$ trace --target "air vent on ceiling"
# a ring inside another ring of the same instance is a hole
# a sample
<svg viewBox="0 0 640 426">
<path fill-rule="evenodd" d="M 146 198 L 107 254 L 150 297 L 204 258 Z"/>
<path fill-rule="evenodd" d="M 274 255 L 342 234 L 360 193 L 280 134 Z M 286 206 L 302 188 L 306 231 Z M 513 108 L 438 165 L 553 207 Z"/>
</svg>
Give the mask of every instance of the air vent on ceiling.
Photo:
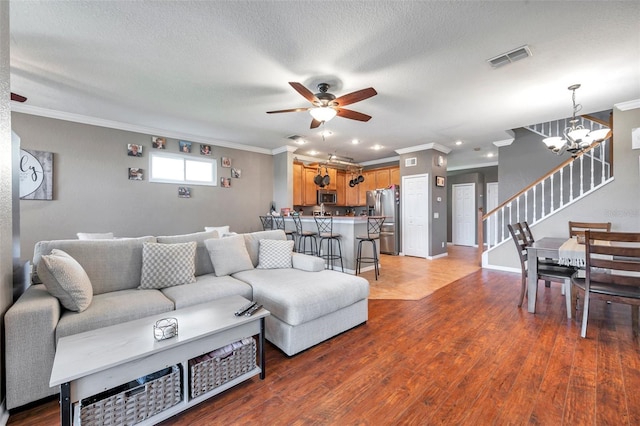
<svg viewBox="0 0 640 426">
<path fill-rule="evenodd" d="M 528 46 L 525 45 L 487 60 L 491 65 L 492 67 L 496 68 L 506 64 L 514 62 L 523 59 L 532 55 L 531 51 Z"/>
</svg>

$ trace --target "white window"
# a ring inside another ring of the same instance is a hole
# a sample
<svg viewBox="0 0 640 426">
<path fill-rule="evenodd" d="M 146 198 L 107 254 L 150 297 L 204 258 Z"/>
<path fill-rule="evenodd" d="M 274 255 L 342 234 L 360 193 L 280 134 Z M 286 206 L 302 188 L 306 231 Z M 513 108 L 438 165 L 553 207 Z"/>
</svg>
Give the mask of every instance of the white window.
<svg viewBox="0 0 640 426">
<path fill-rule="evenodd" d="M 159 152 L 151 152 L 149 163 L 149 181 L 159 183 L 170 183 L 200 185 L 217 186 L 217 178 L 216 159 L 210 158 L 199 158 L 182 154 Z"/>
</svg>

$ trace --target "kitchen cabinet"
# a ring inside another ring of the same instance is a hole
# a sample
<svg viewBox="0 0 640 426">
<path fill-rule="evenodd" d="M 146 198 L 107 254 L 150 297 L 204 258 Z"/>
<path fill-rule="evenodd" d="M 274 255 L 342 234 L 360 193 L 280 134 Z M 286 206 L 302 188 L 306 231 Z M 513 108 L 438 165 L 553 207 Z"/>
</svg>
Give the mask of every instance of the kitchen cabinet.
<svg viewBox="0 0 640 426">
<path fill-rule="evenodd" d="M 314 178 L 318 173 L 318 169 L 314 167 L 304 167 L 303 205 L 308 206 L 312 206 L 317 204 L 317 187 L 314 182 Z"/>
<path fill-rule="evenodd" d="M 391 184 L 394 185 L 400 185 L 401 178 L 400 173 L 400 168 L 398 167 L 394 167 L 390 169 L 390 176 Z"/>
<path fill-rule="evenodd" d="M 346 206 L 346 175 L 344 171 L 336 171 L 336 177 L 335 182 L 337 194 L 337 206 Z"/>
<path fill-rule="evenodd" d="M 376 183 L 376 171 L 374 170 L 362 171 L 362 176 L 364 177 L 364 181 L 358 185 L 359 189 L 358 206 L 366 206 L 367 202 L 366 201 L 366 191 L 373 190 L 377 188 Z"/>
<path fill-rule="evenodd" d="M 318 187 L 317 189 L 336 190 L 337 190 L 337 169 L 331 168 L 325 168 L 327 169 L 323 169 L 323 176 L 327 174 L 328 174 L 330 178 L 330 182 L 329 185 L 328 185 L 323 188 Z"/>
<path fill-rule="evenodd" d="M 303 181 L 304 173 L 303 175 L 304 166 L 299 163 L 293 163 L 293 206 L 299 206 L 304 204 L 303 197 L 304 179 Z"/>
<path fill-rule="evenodd" d="M 360 185 L 356 185 L 353 187 L 348 186 L 350 185 L 346 181 L 345 188 L 346 196 L 345 205 L 351 207 L 360 205 L 359 202 L 359 193 Z"/>
<path fill-rule="evenodd" d="M 378 188 L 385 188 L 389 187 L 391 183 L 390 178 L 390 170 L 388 169 L 378 169 L 380 170 L 375 170 L 375 178 L 376 182 L 375 187 Z"/>
</svg>

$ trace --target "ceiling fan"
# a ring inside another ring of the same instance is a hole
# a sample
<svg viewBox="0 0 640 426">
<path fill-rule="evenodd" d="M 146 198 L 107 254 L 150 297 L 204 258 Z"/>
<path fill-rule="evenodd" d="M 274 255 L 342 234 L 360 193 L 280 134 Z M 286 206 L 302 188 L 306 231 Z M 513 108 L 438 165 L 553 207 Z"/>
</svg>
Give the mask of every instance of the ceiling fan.
<svg viewBox="0 0 640 426">
<path fill-rule="evenodd" d="M 20 102 L 24 102 L 28 99 L 27 98 L 18 94 L 11 92 L 11 100 L 14 101 Z"/>
<path fill-rule="evenodd" d="M 328 92 L 330 85 L 326 83 L 321 83 L 317 86 L 319 93 L 314 94 L 300 83 L 294 82 L 288 82 L 292 87 L 306 99 L 314 105 L 311 107 L 272 111 L 268 111 L 269 114 L 276 113 L 294 112 L 309 111 L 313 118 L 310 127 L 311 129 L 316 128 L 322 123 L 330 120 L 337 115 L 341 117 L 365 122 L 370 120 L 371 116 L 341 107 L 361 101 L 376 95 L 377 93 L 372 87 L 360 90 L 338 97 Z"/>
</svg>

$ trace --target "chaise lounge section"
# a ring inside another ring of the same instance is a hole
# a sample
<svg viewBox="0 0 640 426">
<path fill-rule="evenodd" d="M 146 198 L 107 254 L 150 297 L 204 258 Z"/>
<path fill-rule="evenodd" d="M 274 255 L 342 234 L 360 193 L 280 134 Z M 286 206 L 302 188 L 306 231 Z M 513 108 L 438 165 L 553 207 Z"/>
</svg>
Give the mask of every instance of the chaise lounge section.
<svg viewBox="0 0 640 426">
<path fill-rule="evenodd" d="M 290 267 L 265 268 L 260 258 L 266 257 L 264 240 L 286 242 L 286 234 L 281 230 L 243 234 L 218 239 L 215 231 L 174 236 L 130 238 L 105 240 L 60 240 L 38 242 L 34 250 L 32 284 L 5 315 L 5 328 L 7 408 L 12 409 L 57 393 L 58 389 L 48 386 L 57 340 L 62 337 L 234 295 L 256 300 L 272 313 L 266 320 L 266 339 L 290 356 L 367 321 L 369 283 L 363 278 L 325 269 L 321 259 L 296 253 L 290 254 Z M 158 288 L 140 288 L 146 258 L 143 254 L 145 244 L 174 246 L 195 242 L 194 282 Z M 42 265 L 42 258 L 54 250 L 61 250 L 75 260 L 86 273 L 92 289 L 90 305 L 80 312 L 69 310 L 40 283 L 40 278 L 50 279 Z M 233 251 L 224 250 L 227 245 L 246 250 L 247 261 L 241 270 L 224 273 L 229 261 L 234 264 Z M 208 247 L 216 244 L 225 256 L 218 256 Z"/>
</svg>

